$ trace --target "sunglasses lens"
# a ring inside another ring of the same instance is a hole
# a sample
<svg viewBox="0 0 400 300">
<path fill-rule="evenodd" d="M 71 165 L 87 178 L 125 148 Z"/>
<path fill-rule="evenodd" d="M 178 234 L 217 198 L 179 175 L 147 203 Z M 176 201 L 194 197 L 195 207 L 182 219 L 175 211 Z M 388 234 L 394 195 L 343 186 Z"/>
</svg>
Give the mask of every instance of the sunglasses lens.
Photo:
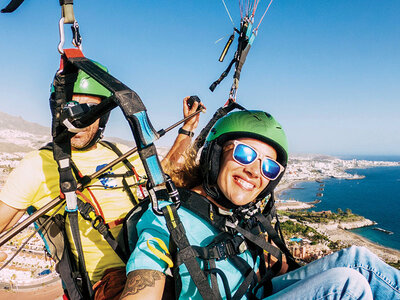
<svg viewBox="0 0 400 300">
<path fill-rule="evenodd" d="M 233 154 L 235 159 L 236 160 L 240 163 L 245 164 L 249 164 L 253 162 L 257 157 L 257 153 L 251 148 L 243 144 L 238 144 L 240 145 L 237 145 Z"/>
<path fill-rule="evenodd" d="M 279 174 L 281 169 L 279 165 L 273 160 L 266 158 L 265 158 L 262 165 L 262 171 L 265 176 L 271 180 L 273 180 L 277 178 Z"/>
</svg>

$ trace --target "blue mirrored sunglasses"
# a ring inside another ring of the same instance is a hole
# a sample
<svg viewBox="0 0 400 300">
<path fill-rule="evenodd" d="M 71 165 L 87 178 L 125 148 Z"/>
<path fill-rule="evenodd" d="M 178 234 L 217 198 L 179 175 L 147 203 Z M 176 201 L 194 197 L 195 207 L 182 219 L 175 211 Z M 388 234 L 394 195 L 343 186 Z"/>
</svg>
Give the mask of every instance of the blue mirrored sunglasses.
<svg viewBox="0 0 400 300">
<path fill-rule="evenodd" d="M 274 180 L 284 171 L 284 167 L 276 161 L 266 156 L 262 157 L 255 149 L 250 146 L 238 141 L 233 141 L 234 144 L 233 157 L 236 162 L 242 165 L 248 165 L 260 158 L 262 162 L 261 167 L 261 172 L 264 177 L 270 180 Z"/>
</svg>

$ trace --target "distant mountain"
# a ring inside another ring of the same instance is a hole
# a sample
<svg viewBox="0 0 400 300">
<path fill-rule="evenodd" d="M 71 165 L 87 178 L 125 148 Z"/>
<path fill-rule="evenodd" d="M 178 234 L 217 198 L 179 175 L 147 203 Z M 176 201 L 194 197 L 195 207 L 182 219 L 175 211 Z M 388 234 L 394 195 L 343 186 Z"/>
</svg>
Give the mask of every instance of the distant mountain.
<svg viewBox="0 0 400 300">
<path fill-rule="evenodd" d="M 51 141 L 51 129 L 47 127 L 31 122 L 27 121 L 20 117 L 13 116 L 3 112 L 0 112 L 0 153 L 25 153 L 39 148 L 44 144 Z M 134 147 L 135 145 L 134 141 L 129 141 L 116 137 L 107 137 L 104 139 L 112 142 L 124 144 L 130 147 Z M 169 149 L 166 147 L 159 147 L 159 153 L 163 158 Z"/>
<path fill-rule="evenodd" d="M 10 115 L 0 111 L 0 152 L 14 153 L 17 152 L 27 152 L 39 148 L 41 145 L 50 140 L 50 128 L 31 122 L 24 120 L 23 118 Z"/>
</svg>

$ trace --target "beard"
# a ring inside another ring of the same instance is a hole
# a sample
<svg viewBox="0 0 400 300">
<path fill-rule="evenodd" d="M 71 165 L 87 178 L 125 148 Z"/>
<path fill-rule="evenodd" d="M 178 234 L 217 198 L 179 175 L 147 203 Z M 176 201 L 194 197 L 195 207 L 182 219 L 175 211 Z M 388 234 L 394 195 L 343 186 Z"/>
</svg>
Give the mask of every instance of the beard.
<svg viewBox="0 0 400 300">
<path fill-rule="evenodd" d="M 81 131 L 71 138 L 71 147 L 75 149 L 82 149 L 86 147 L 93 139 L 95 137 L 99 127 L 98 125 L 98 121 L 85 128 Z"/>
</svg>

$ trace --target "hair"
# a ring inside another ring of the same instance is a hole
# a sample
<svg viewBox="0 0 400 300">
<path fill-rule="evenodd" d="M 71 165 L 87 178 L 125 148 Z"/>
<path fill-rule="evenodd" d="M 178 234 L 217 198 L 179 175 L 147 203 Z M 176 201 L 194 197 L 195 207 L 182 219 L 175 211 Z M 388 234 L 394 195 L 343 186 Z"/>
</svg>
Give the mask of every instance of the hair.
<svg viewBox="0 0 400 300">
<path fill-rule="evenodd" d="M 190 146 L 182 155 L 185 162 L 181 167 L 177 168 L 174 163 L 170 162 L 164 167 L 165 173 L 169 174 L 176 187 L 190 189 L 202 184 L 204 179 L 201 171 L 201 167 L 198 158 L 198 153 L 194 146 Z"/>
</svg>

